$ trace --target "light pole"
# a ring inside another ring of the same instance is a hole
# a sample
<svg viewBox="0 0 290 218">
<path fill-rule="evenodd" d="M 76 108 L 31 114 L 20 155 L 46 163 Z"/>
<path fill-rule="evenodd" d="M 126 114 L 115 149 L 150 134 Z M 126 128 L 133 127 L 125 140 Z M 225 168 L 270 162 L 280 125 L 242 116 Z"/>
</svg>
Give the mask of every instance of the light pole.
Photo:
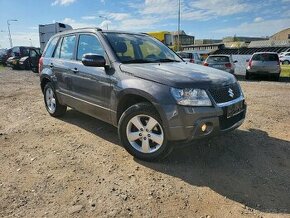
<svg viewBox="0 0 290 218">
<path fill-rule="evenodd" d="M 4 30 L 0 30 L 1 34 L 2 33 L 6 32 Z M 0 43 L 0 49 L 2 47 Z"/>
<path fill-rule="evenodd" d="M 181 3 L 180 0 L 178 0 L 178 48 L 176 49 L 180 50 L 180 15 L 181 11 L 180 13 L 180 7 Z"/>
<path fill-rule="evenodd" d="M 31 47 L 33 47 L 32 40 L 30 37 L 29 39 Z"/>
<path fill-rule="evenodd" d="M 16 19 L 11 19 L 7 20 L 8 31 L 10 44 L 11 49 L 13 46 L 11 34 L 10 29 L 10 22 L 13 21 L 15 22 L 19 20 Z"/>
<path fill-rule="evenodd" d="M 106 22 L 107 20 L 106 25 L 108 31 L 108 18 L 104 16 L 101 16 L 100 14 L 99 18 L 101 18 L 105 20 Z"/>
</svg>

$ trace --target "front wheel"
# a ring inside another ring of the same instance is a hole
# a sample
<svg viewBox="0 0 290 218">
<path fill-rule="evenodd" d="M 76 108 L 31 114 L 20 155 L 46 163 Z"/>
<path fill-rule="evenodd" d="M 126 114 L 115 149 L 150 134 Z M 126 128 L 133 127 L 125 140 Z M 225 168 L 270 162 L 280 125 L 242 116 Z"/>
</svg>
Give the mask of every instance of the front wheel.
<svg viewBox="0 0 290 218">
<path fill-rule="evenodd" d="M 44 92 L 44 99 L 46 108 L 48 112 L 51 116 L 56 117 L 64 115 L 66 111 L 67 107 L 63 105 L 60 104 L 56 96 L 54 88 L 50 82 L 49 82 L 45 85 Z"/>
<path fill-rule="evenodd" d="M 125 148 L 130 154 L 139 159 L 147 161 L 151 161 L 164 158 L 172 151 L 172 147 L 167 143 L 167 136 L 159 116 L 151 104 L 147 103 L 139 103 L 132 106 L 125 111 L 122 115 L 119 122 L 119 137 L 121 142 Z"/>
</svg>

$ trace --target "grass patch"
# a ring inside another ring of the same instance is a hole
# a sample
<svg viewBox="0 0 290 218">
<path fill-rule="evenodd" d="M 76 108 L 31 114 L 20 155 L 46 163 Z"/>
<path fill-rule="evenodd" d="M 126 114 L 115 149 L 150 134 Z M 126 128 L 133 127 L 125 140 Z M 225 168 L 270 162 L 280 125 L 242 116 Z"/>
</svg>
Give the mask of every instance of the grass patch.
<svg viewBox="0 0 290 218">
<path fill-rule="evenodd" d="M 282 69 L 281 73 L 281 77 L 290 77 L 290 65 L 281 65 L 281 69 Z"/>
<path fill-rule="evenodd" d="M 0 72 L 3 72 L 5 68 L 1 63 L 0 66 Z"/>
</svg>

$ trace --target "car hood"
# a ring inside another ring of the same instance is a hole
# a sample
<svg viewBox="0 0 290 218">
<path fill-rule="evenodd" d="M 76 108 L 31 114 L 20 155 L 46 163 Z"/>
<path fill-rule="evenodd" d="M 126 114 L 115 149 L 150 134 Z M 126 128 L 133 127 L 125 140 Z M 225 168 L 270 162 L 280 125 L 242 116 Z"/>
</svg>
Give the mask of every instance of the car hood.
<svg viewBox="0 0 290 218">
<path fill-rule="evenodd" d="M 121 71 L 143 79 L 150 80 L 159 83 L 167 85 L 172 87 L 183 88 L 188 88 L 192 87 L 197 88 L 207 88 L 217 86 L 223 86 L 237 82 L 234 76 L 224 71 L 219 70 L 212 68 L 190 63 L 182 62 L 178 63 L 174 62 L 172 63 L 145 63 L 139 64 L 121 64 L 120 67 Z"/>
<path fill-rule="evenodd" d="M 15 60 L 17 58 L 15 57 L 10 57 L 6 60 L 9 61 L 7 62 Z"/>
</svg>

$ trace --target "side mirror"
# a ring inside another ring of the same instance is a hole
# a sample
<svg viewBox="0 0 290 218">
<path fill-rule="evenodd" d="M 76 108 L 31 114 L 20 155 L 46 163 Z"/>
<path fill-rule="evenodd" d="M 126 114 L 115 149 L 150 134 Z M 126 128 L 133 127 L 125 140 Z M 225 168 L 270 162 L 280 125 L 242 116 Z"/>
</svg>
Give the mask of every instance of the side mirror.
<svg viewBox="0 0 290 218">
<path fill-rule="evenodd" d="M 237 63 L 239 61 L 235 60 L 234 63 Z"/>
<path fill-rule="evenodd" d="M 89 53 L 85 54 L 84 54 L 82 58 L 82 62 L 85 66 L 96 67 L 105 67 L 106 63 L 106 61 L 104 57 L 100 55 L 96 54 Z"/>
<path fill-rule="evenodd" d="M 246 62 L 249 62 L 249 59 L 247 59 Z"/>
</svg>

